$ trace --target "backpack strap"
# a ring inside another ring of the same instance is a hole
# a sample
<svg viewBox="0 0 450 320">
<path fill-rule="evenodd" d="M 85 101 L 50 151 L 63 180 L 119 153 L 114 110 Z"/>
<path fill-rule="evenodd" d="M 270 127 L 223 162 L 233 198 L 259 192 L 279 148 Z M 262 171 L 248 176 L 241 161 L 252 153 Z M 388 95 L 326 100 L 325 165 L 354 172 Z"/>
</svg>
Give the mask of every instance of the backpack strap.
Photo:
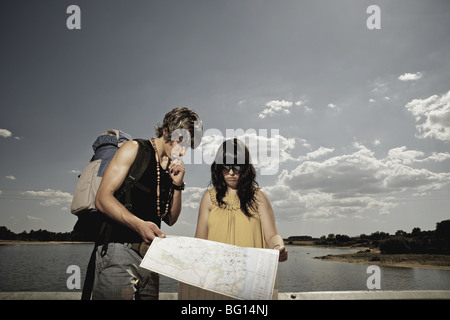
<svg viewBox="0 0 450 320">
<path fill-rule="evenodd" d="M 153 150 L 148 140 L 140 139 L 135 139 L 139 145 L 138 152 L 134 162 L 130 168 L 128 175 L 123 184 L 116 193 L 116 196 L 123 201 L 122 203 L 128 211 L 132 211 L 131 196 L 131 192 L 134 187 L 136 187 L 145 192 L 149 194 L 150 189 L 139 182 L 139 181 L 143 174 L 146 170 L 150 162 L 151 158 L 151 153 Z"/>
</svg>

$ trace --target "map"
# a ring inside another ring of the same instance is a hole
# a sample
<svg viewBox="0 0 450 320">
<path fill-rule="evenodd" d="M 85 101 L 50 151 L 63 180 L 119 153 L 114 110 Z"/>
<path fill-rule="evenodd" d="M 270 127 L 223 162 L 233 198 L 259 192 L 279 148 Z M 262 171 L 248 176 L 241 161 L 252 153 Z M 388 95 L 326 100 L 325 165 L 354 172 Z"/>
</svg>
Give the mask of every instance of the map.
<svg viewBox="0 0 450 320">
<path fill-rule="evenodd" d="M 277 250 L 242 247 L 201 239 L 188 237 L 176 237 L 170 236 L 166 238 L 155 238 L 143 259 L 140 266 L 149 270 L 194 286 L 238 299 L 259 300 L 271 300 L 277 272 L 279 251 Z"/>
</svg>

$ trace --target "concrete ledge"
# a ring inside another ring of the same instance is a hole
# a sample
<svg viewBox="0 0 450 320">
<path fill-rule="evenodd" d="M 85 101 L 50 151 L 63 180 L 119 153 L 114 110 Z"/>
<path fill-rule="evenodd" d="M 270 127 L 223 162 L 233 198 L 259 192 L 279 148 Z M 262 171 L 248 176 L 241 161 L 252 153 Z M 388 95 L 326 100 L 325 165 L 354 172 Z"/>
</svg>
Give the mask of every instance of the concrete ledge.
<svg viewBox="0 0 450 320">
<path fill-rule="evenodd" d="M 450 290 L 422 290 L 400 291 L 390 291 L 377 290 L 373 291 L 338 291 L 316 292 L 279 292 L 279 300 L 289 300 L 293 301 L 298 300 L 441 300 L 443 299 L 450 300 Z M 81 292 L 0 292 L 0 300 L 81 300 Z M 178 296 L 177 293 L 160 293 L 160 300 L 177 300 Z"/>
<path fill-rule="evenodd" d="M 81 300 L 82 292 L 0 292 L 0 300 Z M 160 300 L 177 300 L 177 293 L 160 293 Z"/>
<path fill-rule="evenodd" d="M 279 293 L 279 300 L 412 300 L 410 299 L 419 300 L 425 300 L 450 299 L 450 290 L 421 290 L 399 291 L 394 291 L 374 290 L 372 291 L 340 291 L 318 292 L 305 292 Z"/>
</svg>

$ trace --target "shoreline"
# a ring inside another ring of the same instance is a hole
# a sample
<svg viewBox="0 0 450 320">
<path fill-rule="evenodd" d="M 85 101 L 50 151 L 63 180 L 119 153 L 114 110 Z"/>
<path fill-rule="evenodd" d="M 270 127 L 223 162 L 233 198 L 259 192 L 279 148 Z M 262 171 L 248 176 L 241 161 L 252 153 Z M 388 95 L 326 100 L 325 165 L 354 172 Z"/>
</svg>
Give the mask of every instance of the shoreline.
<svg viewBox="0 0 450 320">
<path fill-rule="evenodd" d="M 285 240 L 285 245 L 286 247 L 291 246 L 311 247 L 318 248 L 325 248 L 340 249 L 344 249 L 365 250 L 369 249 L 373 250 L 376 250 L 377 248 L 366 246 L 360 246 L 350 245 L 344 246 L 330 245 L 326 245 L 314 244 L 314 241 L 294 241 L 288 244 Z"/>
<path fill-rule="evenodd" d="M 450 271 L 450 255 L 426 254 L 384 254 L 377 251 L 370 251 L 370 252 L 362 251 L 355 253 L 340 254 L 314 257 L 314 259 L 319 259 L 325 261 L 343 262 L 350 263 L 354 263 L 392 267 L 415 268 L 423 268 L 441 270 L 446 270 Z"/>
<path fill-rule="evenodd" d="M 313 257 L 324 261 L 328 261 L 374 265 L 389 267 L 417 268 L 421 268 L 441 270 L 446 270 L 450 271 L 450 257 L 442 255 L 414 254 L 400 254 L 396 255 L 392 254 L 375 254 L 361 255 L 349 253 L 349 254 L 333 255 Z M 427 259 L 430 255 L 431 259 Z"/>
<path fill-rule="evenodd" d="M 325 261 L 352 263 L 383 266 L 388 267 L 421 268 L 441 270 L 446 270 L 450 271 L 450 255 L 434 254 L 384 254 L 380 252 L 379 248 L 375 248 L 354 246 L 330 246 L 313 244 L 312 241 L 299 241 L 292 244 L 288 244 L 285 246 L 296 246 L 322 248 L 345 249 L 351 249 L 358 250 L 358 252 L 341 254 L 331 254 L 324 256 L 318 256 L 313 258 Z"/>
</svg>

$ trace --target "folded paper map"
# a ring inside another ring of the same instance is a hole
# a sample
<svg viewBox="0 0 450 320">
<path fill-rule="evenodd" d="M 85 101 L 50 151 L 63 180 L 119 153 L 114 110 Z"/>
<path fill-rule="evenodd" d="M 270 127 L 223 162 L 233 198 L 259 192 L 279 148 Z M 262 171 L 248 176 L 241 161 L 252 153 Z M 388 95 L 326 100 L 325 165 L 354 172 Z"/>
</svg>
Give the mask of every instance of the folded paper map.
<svg viewBox="0 0 450 320">
<path fill-rule="evenodd" d="M 174 237 L 170 236 L 166 238 L 155 238 L 143 259 L 140 266 L 149 270 L 188 284 L 234 298 L 254 300 L 268 300 L 272 298 L 277 271 L 279 251 L 277 250 L 243 247 L 190 237 Z"/>
</svg>

